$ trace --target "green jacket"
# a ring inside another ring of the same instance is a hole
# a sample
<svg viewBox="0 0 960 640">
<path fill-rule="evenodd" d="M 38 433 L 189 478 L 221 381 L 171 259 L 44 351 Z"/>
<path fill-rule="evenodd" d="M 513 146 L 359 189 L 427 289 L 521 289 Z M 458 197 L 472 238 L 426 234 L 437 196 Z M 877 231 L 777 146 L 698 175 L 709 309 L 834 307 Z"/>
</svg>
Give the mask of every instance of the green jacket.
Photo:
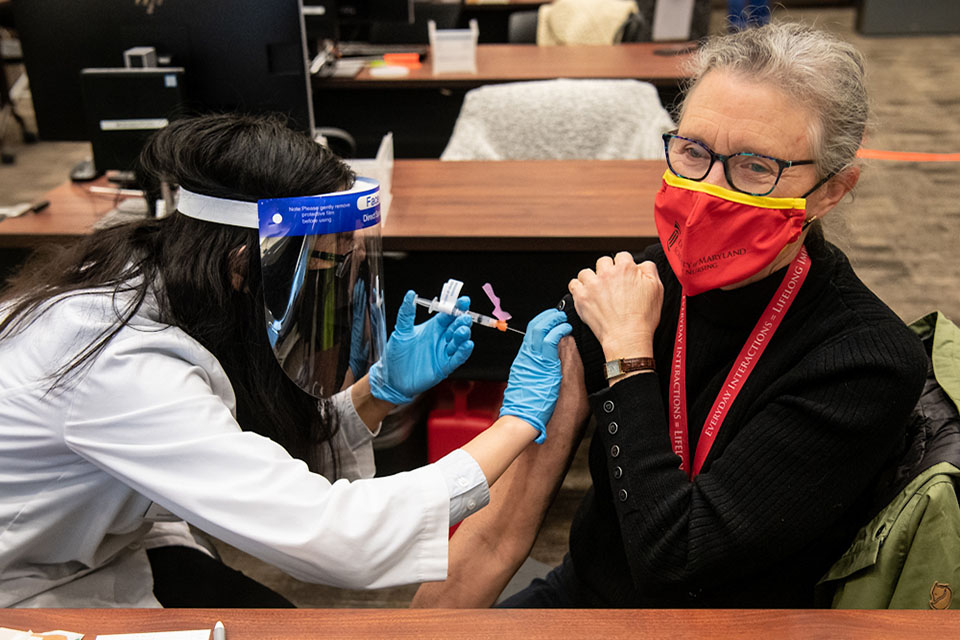
<svg viewBox="0 0 960 640">
<path fill-rule="evenodd" d="M 914 458 L 897 472 L 907 483 L 868 524 L 861 529 L 853 543 L 821 580 L 817 587 L 819 603 L 836 608 L 928 608 L 935 609 L 960 608 L 960 517 L 957 489 L 960 473 L 960 330 L 938 311 L 911 324 L 931 352 L 932 374 L 917 409 L 924 419 L 925 429 L 916 445 Z"/>
</svg>

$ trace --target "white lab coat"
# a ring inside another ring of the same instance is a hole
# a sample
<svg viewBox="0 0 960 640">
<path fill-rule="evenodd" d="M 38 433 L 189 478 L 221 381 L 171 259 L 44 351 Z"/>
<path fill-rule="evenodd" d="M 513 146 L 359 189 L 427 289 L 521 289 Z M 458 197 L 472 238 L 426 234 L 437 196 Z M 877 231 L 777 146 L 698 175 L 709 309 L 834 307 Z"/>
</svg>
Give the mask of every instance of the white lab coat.
<svg viewBox="0 0 960 640">
<path fill-rule="evenodd" d="M 215 357 L 182 331 L 158 323 L 155 299 L 151 295 L 130 326 L 123 329 L 87 369 L 64 389 L 48 393 L 50 375 L 111 322 L 113 300 L 109 294 L 75 296 L 54 306 L 23 332 L 0 343 L 0 606 L 159 606 L 152 594 L 152 576 L 142 542 L 151 525 L 144 515 L 159 506 L 204 531 L 303 580 L 351 588 L 373 588 L 446 578 L 450 495 L 441 467 L 436 464 L 385 478 L 373 478 L 372 435 L 359 419 L 347 394 L 335 398 L 342 425 L 335 442 L 346 474 L 367 479 L 331 481 L 310 471 L 272 440 L 240 429 L 234 418 L 235 393 Z"/>
</svg>

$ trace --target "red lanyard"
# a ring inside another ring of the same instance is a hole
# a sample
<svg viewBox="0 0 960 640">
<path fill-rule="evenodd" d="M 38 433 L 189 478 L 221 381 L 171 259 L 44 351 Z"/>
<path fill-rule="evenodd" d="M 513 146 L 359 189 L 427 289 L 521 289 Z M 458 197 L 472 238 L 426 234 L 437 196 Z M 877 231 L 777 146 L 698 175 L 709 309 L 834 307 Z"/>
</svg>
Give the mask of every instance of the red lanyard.
<svg viewBox="0 0 960 640">
<path fill-rule="evenodd" d="M 681 300 L 670 383 L 668 413 L 671 426 L 671 439 L 674 451 L 681 459 L 680 468 L 686 471 L 691 480 L 699 473 L 729 410 L 793 301 L 809 270 L 811 259 L 803 246 L 792 262 L 778 290 L 767 306 L 742 349 L 707 417 L 698 441 L 692 471 L 689 464 L 686 396 L 685 389 L 686 295 L 681 294 Z"/>
</svg>

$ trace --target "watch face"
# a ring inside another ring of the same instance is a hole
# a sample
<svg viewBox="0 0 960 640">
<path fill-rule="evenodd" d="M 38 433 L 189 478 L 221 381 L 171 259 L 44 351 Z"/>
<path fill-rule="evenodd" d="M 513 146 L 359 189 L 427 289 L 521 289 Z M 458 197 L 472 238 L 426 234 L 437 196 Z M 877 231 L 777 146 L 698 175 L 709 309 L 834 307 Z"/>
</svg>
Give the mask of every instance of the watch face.
<svg viewBox="0 0 960 640">
<path fill-rule="evenodd" d="M 605 370 L 606 378 L 611 378 L 621 374 L 622 373 L 620 360 L 614 360 L 616 361 L 605 362 Z"/>
</svg>

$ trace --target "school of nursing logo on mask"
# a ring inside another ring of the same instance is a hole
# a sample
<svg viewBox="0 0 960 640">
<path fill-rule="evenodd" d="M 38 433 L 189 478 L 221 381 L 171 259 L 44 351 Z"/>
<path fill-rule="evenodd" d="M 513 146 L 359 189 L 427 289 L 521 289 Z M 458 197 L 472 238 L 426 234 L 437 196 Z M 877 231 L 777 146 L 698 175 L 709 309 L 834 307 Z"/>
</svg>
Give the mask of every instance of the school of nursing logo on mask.
<svg viewBox="0 0 960 640">
<path fill-rule="evenodd" d="M 667 245 L 667 249 L 673 249 L 674 244 L 680 239 L 681 232 L 681 228 L 678 222 L 674 222 L 674 227 L 672 232 L 668 240 Z"/>
</svg>

